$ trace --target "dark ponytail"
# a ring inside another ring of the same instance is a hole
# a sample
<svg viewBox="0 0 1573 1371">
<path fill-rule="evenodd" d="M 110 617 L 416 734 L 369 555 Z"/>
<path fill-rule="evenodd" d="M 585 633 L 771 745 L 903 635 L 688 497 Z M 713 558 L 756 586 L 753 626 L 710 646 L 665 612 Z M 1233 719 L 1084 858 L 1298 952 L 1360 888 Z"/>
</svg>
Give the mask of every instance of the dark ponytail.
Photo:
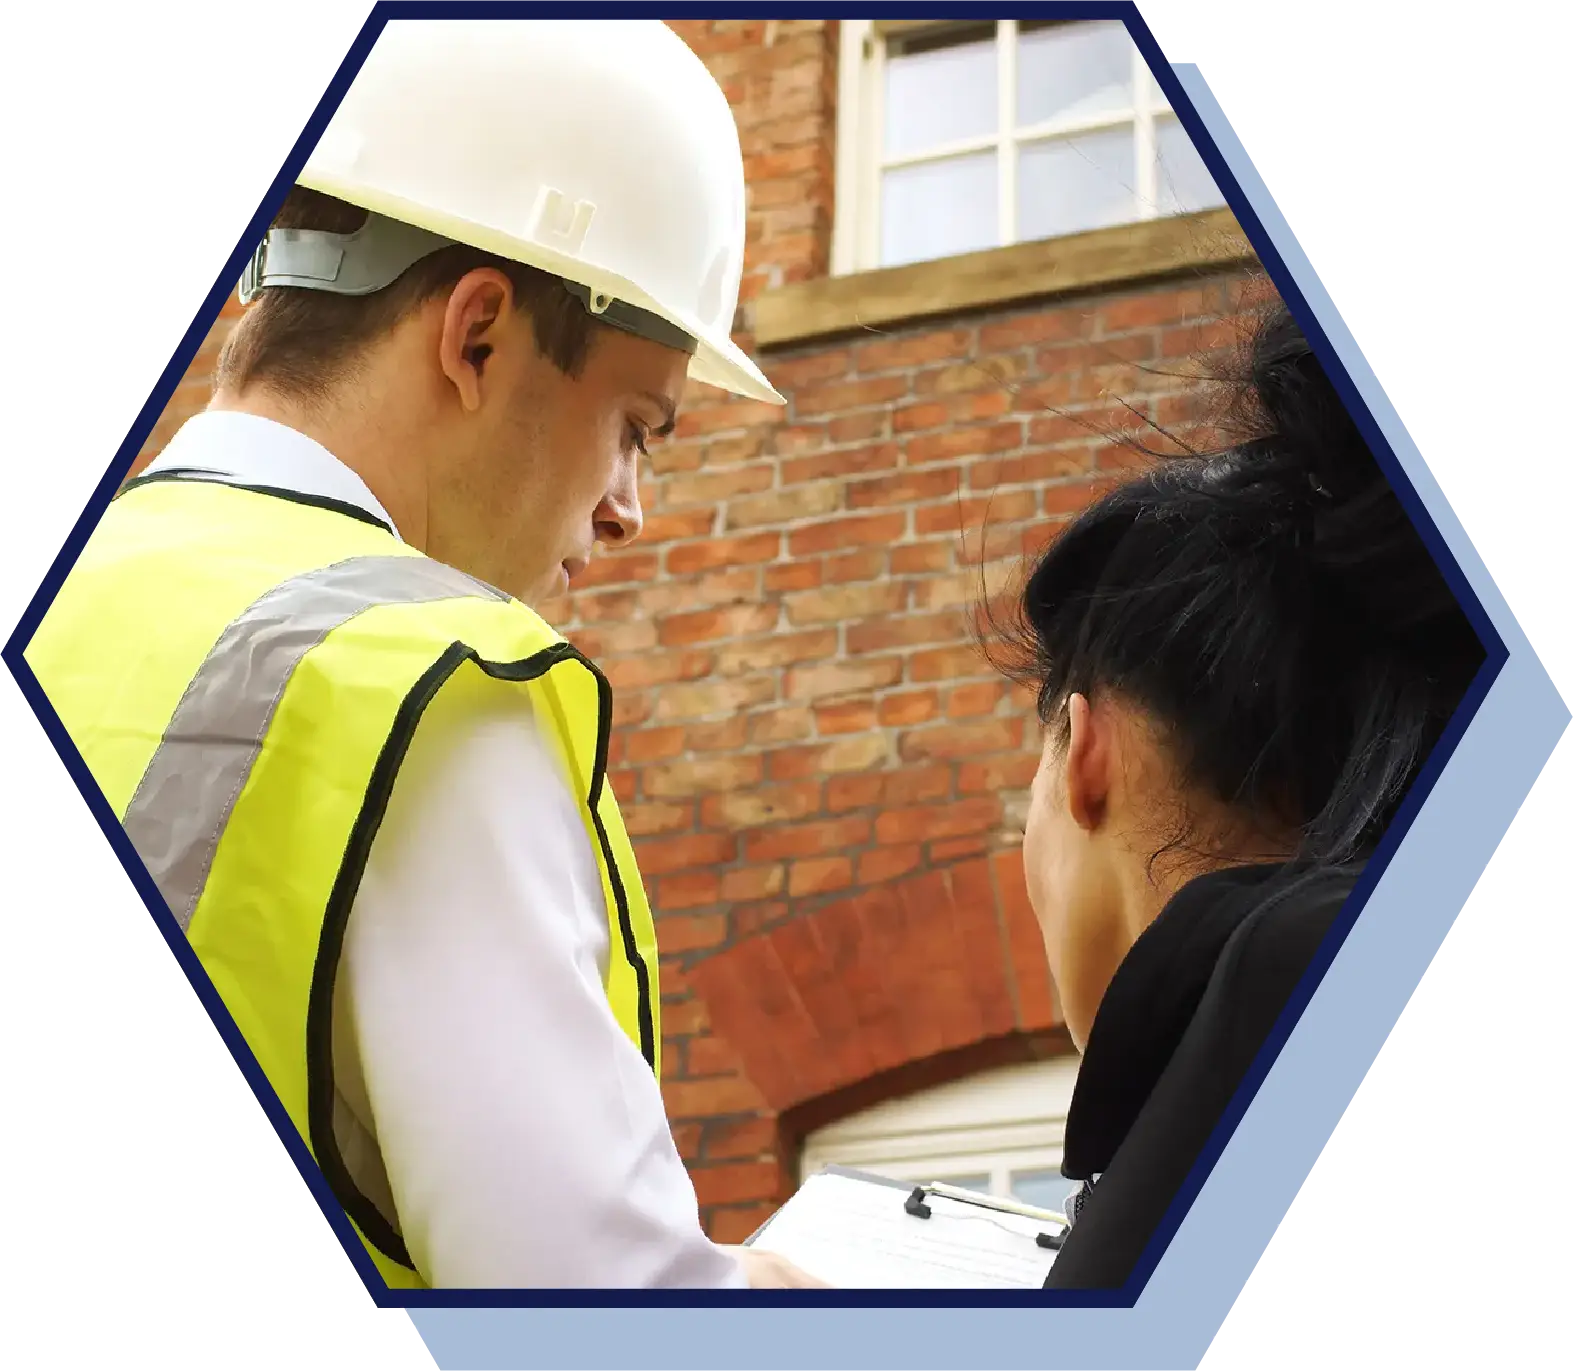
<svg viewBox="0 0 1573 1371">
<path fill-rule="evenodd" d="M 1214 454 L 1166 459 L 1088 508 L 1055 539 L 1031 573 L 1014 619 L 991 646 L 991 655 L 1011 675 L 1036 687 L 1041 718 L 1051 723 L 1069 693 L 1115 693 L 1158 720 L 1185 782 L 1242 813 L 1299 831 L 1296 865 L 1337 863 L 1363 856 L 1378 838 L 1485 657 L 1481 644 L 1291 315 L 1277 304 L 1260 316 L 1234 389 L 1254 436 Z"/>
</svg>

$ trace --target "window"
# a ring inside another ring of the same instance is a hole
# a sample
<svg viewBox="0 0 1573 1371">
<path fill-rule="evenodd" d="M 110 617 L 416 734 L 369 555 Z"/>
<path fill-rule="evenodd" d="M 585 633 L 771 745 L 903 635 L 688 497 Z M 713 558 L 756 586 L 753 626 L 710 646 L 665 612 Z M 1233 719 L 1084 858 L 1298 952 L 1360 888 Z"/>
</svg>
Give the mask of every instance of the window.
<svg viewBox="0 0 1573 1371">
<path fill-rule="evenodd" d="M 837 274 L 894 266 L 1224 205 L 1223 198 L 1124 27 L 1120 22 L 967 21 L 926 24 L 847 20 L 842 29 L 836 237 L 832 263 Z"/>
<path fill-rule="evenodd" d="M 998 1069 L 885 1103 L 818 1130 L 804 1142 L 800 1175 L 805 1178 L 828 1165 L 841 1165 L 916 1183 L 941 1181 L 1060 1212 L 1075 1184 L 1059 1176 L 1065 1120 L 1080 1058 L 1072 1056 Z"/>
</svg>

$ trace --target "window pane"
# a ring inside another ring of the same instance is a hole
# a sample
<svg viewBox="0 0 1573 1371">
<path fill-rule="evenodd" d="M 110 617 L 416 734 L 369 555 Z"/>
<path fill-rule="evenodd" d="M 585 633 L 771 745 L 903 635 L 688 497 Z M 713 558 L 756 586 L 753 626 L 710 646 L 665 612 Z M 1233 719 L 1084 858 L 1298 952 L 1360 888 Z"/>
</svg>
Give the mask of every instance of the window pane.
<svg viewBox="0 0 1573 1371">
<path fill-rule="evenodd" d="M 1156 125 L 1158 211 L 1161 215 L 1188 212 L 1221 206 L 1225 201 L 1182 126 L 1175 119 L 1162 119 Z"/>
<path fill-rule="evenodd" d="M 1103 132 L 1024 145 L 1020 151 L 1018 169 L 1018 237 L 1024 241 L 1125 223 L 1136 219 L 1134 128 L 1125 127 Z"/>
<path fill-rule="evenodd" d="M 1017 125 L 1029 125 L 1057 119 L 1075 119 L 1128 110 L 1133 106 L 1133 45 L 1121 22 L 1055 24 L 1022 32 L 1018 40 Z"/>
<path fill-rule="evenodd" d="M 891 169 L 883 174 L 881 213 L 881 265 L 899 265 L 998 246 L 997 157 L 993 151 Z"/>
<path fill-rule="evenodd" d="M 1048 1170 L 1014 1172 L 1011 1177 L 1011 1195 L 1020 1202 L 1060 1213 L 1064 1212 L 1065 1204 L 1070 1194 L 1074 1192 L 1079 1183 L 1065 1178 L 1056 1171 Z"/>
<path fill-rule="evenodd" d="M 892 45 L 885 66 L 884 145 L 886 157 L 892 158 L 929 149 L 954 140 L 994 134 L 998 128 L 996 43 L 991 35 L 907 53 Z"/>
</svg>

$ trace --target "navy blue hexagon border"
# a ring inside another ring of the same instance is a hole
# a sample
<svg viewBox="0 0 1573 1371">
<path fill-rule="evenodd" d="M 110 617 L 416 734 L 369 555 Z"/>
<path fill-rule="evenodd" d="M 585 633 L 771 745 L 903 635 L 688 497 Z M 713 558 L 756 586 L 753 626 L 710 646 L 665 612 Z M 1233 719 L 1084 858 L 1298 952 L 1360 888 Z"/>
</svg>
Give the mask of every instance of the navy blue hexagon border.
<svg viewBox="0 0 1573 1371">
<path fill-rule="evenodd" d="M 205 338 L 248 257 L 389 18 L 485 18 L 562 13 L 563 5 L 380 0 L 220 273 L 2 653 L 6 663 L 377 1303 L 407 1309 L 440 1366 L 941 1367 L 971 1364 L 985 1346 L 995 1367 L 1194 1365 L 1199 1360 L 1568 722 L 1569 713 L 1482 565 L 1195 67 L 1170 66 L 1132 3 L 997 5 L 991 15 L 1124 21 L 1279 291 L 1293 310 L 1487 647 L 1486 664 L 1127 1288 L 1108 1292 L 981 1293 L 936 1299 L 936 1292 L 388 1292 L 22 656 L 36 628 Z M 689 5 L 682 17 L 836 17 L 836 7 Z M 864 6 L 858 17 L 949 15 L 951 10 L 921 4 Z M 626 5 L 574 6 L 580 14 L 670 16 L 666 10 Z"/>
</svg>

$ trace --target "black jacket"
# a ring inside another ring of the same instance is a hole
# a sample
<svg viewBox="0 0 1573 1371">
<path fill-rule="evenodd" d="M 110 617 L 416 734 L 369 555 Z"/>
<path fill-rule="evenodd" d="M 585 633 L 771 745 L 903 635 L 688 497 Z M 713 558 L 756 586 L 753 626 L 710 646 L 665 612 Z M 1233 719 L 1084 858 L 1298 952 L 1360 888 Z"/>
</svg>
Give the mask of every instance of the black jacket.
<svg viewBox="0 0 1573 1371">
<path fill-rule="evenodd" d="M 1112 979 L 1090 1032 L 1066 1124 L 1063 1171 L 1070 1180 L 1094 1180 L 1046 1283 L 1047 1288 L 1111 1289 L 1124 1285 L 1132 1273 L 1359 876 L 1361 866 L 1342 867 L 1275 882 L 1281 867 L 1255 866 L 1212 873 L 1184 885 L 1132 947 Z"/>
</svg>

